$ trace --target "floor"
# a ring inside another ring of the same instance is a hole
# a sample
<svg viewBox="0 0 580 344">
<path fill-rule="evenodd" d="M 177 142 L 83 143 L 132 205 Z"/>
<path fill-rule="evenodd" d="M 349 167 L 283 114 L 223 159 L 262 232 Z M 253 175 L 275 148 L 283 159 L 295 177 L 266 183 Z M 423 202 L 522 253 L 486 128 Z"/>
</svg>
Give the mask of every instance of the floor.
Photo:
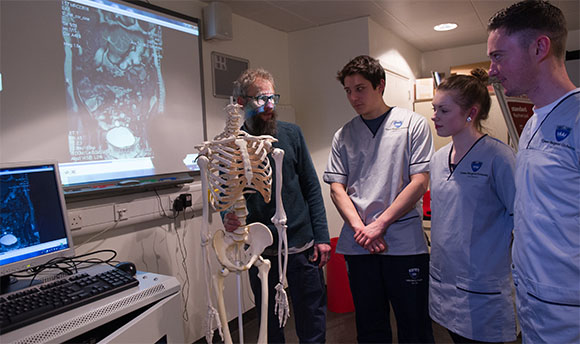
<svg viewBox="0 0 580 344">
<path fill-rule="evenodd" d="M 348 343 L 349 344 L 356 343 L 356 333 L 354 312 L 344 313 L 336 313 L 328 311 L 327 316 L 327 343 L 332 344 Z M 245 313 L 244 318 L 244 343 L 255 343 L 257 339 L 259 324 L 255 311 L 253 309 Z M 433 328 L 435 343 L 452 343 L 452 341 L 446 329 L 445 329 L 433 321 Z M 299 343 L 295 333 L 293 318 L 290 318 L 285 329 L 286 343 Z M 237 322 L 230 322 L 230 329 L 234 343 L 239 343 L 239 336 L 237 326 Z M 391 311 L 391 326 L 393 330 L 393 342 L 397 344 L 396 326 L 393 313 Z M 521 337 L 514 342 L 509 342 L 505 344 L 514 344 L 521 343 Z M 220 343 L 219 337 L 215 337 L 214 343 Z"/>
</svg>

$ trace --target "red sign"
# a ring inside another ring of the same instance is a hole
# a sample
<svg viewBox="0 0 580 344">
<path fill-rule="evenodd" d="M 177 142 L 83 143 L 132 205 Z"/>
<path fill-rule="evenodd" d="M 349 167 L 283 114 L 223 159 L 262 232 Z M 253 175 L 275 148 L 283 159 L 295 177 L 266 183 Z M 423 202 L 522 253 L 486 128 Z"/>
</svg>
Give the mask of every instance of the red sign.
<svg viewBox="0 0 580 344">
<path fill-rule="evenodd" d="M 523 101 L 519 100 L 508 100 L 507 102 L 510 114 L 512 118 L 519 136 L 521 134 L 528 119 L 532 117 L 533 113 L 533 106 L 535 105 L 530 102 Z"/>
</svg>

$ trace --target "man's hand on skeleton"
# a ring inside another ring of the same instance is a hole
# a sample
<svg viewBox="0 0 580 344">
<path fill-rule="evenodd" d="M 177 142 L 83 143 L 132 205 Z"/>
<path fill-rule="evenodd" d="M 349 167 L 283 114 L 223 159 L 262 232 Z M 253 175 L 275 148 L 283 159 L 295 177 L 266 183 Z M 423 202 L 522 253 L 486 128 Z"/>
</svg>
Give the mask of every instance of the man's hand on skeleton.
<svg viewBox="0 0 580 344">
<path fill-rule="evenodd" d="M 319 244 L 315 244 L 314 247 L 314 251 L 313 255 L 311 259 L 312 261 L 316 261 L 320 258 L 319 264 L 319 268 L 322 268 L 329 261 L 330 257 L 331 247 L 329 244 L 321 243 Z"/>
<path fill-rule="evenodd" d="M 236 229 L 240 227 L 241 223 L 238 218 L 234 212 L 229 212 L 227 213 L 226 213 L 223 219 L 223 221 L 224 227 L 227 232 L 232 232 L 236 230 Z"/>
</svg>

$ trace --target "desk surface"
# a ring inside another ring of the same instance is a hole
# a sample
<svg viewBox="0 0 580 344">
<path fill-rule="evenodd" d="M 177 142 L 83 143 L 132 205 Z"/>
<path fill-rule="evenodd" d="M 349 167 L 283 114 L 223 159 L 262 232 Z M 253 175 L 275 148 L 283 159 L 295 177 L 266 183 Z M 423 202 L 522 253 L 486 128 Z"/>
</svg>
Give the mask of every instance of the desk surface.
<svg viewBox="0 0 580 344">
<path fill-rule="evenodd" d="M 34 343 L 63 342 L 145 306 L 150 305 L 171 295 L 178 293 L 180 289 L 179 281 L 175 277 L 143 272 L 137 272 L 136 277 L 140 284 L 135 287 L 97 301 L 13 331 L 0 336 L 0 343 Z M 111 268 L 107 266 L 95 266 L 88 269 L 90 273 L 98 273 Z"/>
</svg>

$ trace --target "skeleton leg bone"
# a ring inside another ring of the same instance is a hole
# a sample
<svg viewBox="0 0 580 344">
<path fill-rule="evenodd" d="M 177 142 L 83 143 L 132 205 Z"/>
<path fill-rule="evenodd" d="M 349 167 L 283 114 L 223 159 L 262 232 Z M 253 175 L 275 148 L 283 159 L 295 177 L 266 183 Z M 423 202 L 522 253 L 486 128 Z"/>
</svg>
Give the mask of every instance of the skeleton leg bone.
<svg viewBox="0 0 580 344">
<path fill-rule="evenodd" d="M 261 314 L 259 334 L 257 344 L 263 344 L 267 343 L 267 339 L 268 303 L 269 292 L 268 289 L 268 273 L 270 269 L 271 265 L 270 261 L 261 257 L 260 256 L 255 265 L 257 266 L 259 271 L 258 276 L 261 282 L 262 297 L 261 308 Z"/>
<path fill-rule="evenodd" d="M 227 268 L 223 268 L 218 274 L 214 275 L 214 289 L 216 293 L 216 297 L 218 305 L 219 316 L 222 324 L 223 324 L 223 338 L 225 344 L 231 344 L 233 343 L 231 335 L 229 329 L 225 306 L 224 297 L 224 281 L 225 277 L 229 274 L 229 270 Z"/>
</svg>

